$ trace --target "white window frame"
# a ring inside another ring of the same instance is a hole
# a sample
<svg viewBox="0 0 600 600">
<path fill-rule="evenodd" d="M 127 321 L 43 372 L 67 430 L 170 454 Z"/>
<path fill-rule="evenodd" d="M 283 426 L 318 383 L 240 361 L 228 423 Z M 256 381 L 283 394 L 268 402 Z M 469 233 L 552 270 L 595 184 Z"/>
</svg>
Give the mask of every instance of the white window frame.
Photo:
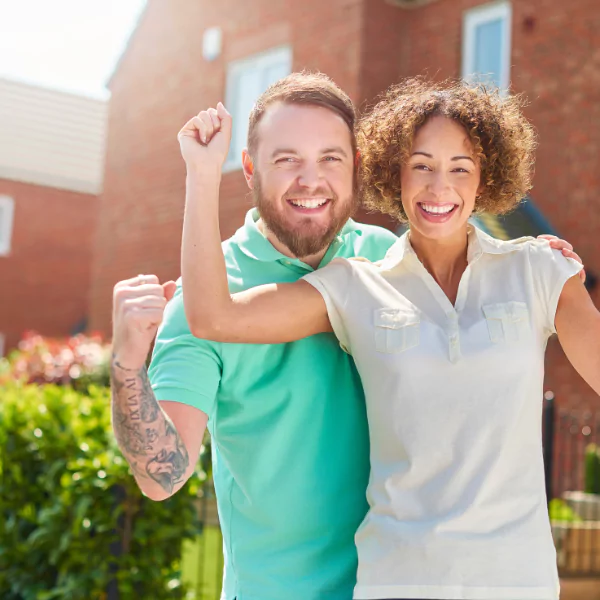
<svg viewBox="0 0 600 600">
<path fill-rule="evenodd" d="M 462 77 L 470 82 L 475 79 L 474 75 L 478 75 L 475 71 L 475 44 L 477 27 L 491 21 L 501 19 L 505 20 L 504 35 L 502 41 L 503 46 L 501 50 L 501 69 L 499 74 L 500 91 L 504 93 L 508 90 L 510 83 L 510 73 L 512 45 L 512 6 L 510 1 L 503 1 L 476 7 L 465 12 L 463 16 Z"/>
<path fill-rule="evenodd" d="M 237 91 L 237 83 L 242 73 L 248 69 L 263 69 L 276 64 L 285 64 L 287 67 L 287 74 L 291 73 L 292 65 L 292 48 L 288 45 L 273 48 L 263 52 L 238 60 L 230 62 L 227 68 L 225 104 L 228 108 L 235 106 L 235 99 Z M 234 155 L 230 153 L 223 168 L 224 173 L 242 168 L 241 151 Z M 242 118 L 232 112 L 233 123 L 232 142 L 236 139 L 235 137 L 239 127 L 245 127 L 247 132 L 248 123 L 243 120 L 248 118 L 246 115 Z"/>
<path fill-rule="evenodd" d="M 0 221 L 0 256 L 6 256 L 10 254 L 14 216 L 14 198 L 0 194 L 0 207 L 2 210 L 3 217 Z"/>
</svg>

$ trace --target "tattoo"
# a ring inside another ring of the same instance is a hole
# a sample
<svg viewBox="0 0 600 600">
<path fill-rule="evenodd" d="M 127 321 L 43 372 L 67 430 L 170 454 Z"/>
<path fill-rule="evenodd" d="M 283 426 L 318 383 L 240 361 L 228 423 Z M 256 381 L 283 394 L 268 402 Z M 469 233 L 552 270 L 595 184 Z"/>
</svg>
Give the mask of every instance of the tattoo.
<svg viewBox="0 0 600 600">
<path fill-rule="evenodd" d="M 134 474 L 138 477 L 155 481 L 166 491 L 171 494 L 176 486 L 184 481 L 184 477 L 189 465 L 189 458 L 186 448 L 173 424 L 160 407 L 155 397 L 145 367 L 137 371 L 125 368 L 113 357 L 111 364 L 111 376 L 113 427 L 117 441 Z"/>
</svg>

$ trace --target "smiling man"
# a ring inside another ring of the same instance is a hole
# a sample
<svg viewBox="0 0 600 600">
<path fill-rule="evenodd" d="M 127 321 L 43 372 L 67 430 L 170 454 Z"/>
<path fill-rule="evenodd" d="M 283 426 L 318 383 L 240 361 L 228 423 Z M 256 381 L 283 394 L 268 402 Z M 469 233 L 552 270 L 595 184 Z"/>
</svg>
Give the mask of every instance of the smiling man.
<svg viewBox="0 0 600 600">
<path fill-rule="evenodd" d="M 321 334 L 288 344 L 268 345 L 224 344 L 198 339 L 191 333 L 184 312 L 181 282 L 160 284 L 156 276 L 141 275 L 115 286 L 112 379 L 113 420 L 116 437 L 142 491 L 157 501 L 176 493 L 194 471 L 206 425 L 212 435 L 213 470 L 225 551 L 224 600 L 349 600 L 355 584 L 357 562 L 354 535 L 367 510 L 365 494 L 369 473 L 369 445 L 363 390 L 351 358 L 341 350 L 333 334 Z M 230 292 L 237 292 L 266 283 L 292 282 L 338 257 L 364 257 L 373 261 L 382 259 L 397 237 L 387 230 L 357 223 L 349 219 L 357 208 L 355 114 L 351 99 L 325 75 L 296 73 L 272 85 L 259 99 L 250 116 L 248 150 L 243 152 L 243 170 L 256 204 L 234 236 L 223 243 Z M 187 165 L 187 195 L 219 192 L 222 165 L 228 152 L 231 121 L 222 106 L 193 118 L 180 132 L 181 151 Z M 200 201 L 186 206 L 184 237 L 191 221 L 203 218 Z M 148 375 L 143 367 L 153 338 L 162 320 Z"/>
<path fill-rule="evenodd" d="M 176 492 L 193 472 L 207 422 L 212 437 L 214 478 L 225 550 L 224 600 L 349 600 L 355 583 L 357 562 L 354 535 L 367 510 L 365 493 L 369 471 L 368 433 L 363 393 L 352 359 L 340 349 L 334 336 L 325 334 L 289 344 L 254 346 L 216 343 L 195 338 L 190 331 L 184 313 L 181 280 L 166 310 L 174 285 L 160 285 L 156 277 L 147 275 L 116 284 L 115 290 L 113 382 L 114 432 L 142 490 L 157 501 Z M 258 100 L 250 117 L 247 151 L 243 154 L 243 171 L 256 204 L 247 214 L 244 226 L 224 243 L 230 291 L 236 292 L 267 282 L 291 282 L 338 257 L 360 256 L 380 260 L 397 238 L 385 229 L 353 222 L 350 218 L 357 208 L 355 114 L 351 99 L 325 75 L 296 73 L 272 85 Z M 215 163 L 201 159 L 188 167 L 187 188 L 220 183 L 220 172 L 210 171 Z M 164 319 L 157 338 L 148 377 L 143 364 L 164 309 Z M 222 152 L 227 155 L 229 141 L 223 139 Z M 146 422 L 137 418 L 140 413 L 150 415 Z"/>
</svg>

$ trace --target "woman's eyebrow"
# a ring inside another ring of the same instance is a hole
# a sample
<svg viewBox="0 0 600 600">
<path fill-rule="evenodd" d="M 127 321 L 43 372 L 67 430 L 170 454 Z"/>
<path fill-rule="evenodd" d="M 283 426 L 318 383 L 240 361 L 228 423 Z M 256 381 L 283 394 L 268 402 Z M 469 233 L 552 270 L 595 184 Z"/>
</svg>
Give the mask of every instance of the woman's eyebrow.
<svg viewBox="0 0 600 600">
<path fill-rule="evenodd" d="M 475 164 L 475 162 L 471 157 L 464 155 L 460 155 L 458 156 L 452 157 L 451 161 L 456 161 L 465 159 L 469 160 Z M 428 158 L 433 159 L 433 155 L 423 151 L 416 151 L 411 154 L 411 157 L 417 155 L 422 155 Z"/>
</svg>

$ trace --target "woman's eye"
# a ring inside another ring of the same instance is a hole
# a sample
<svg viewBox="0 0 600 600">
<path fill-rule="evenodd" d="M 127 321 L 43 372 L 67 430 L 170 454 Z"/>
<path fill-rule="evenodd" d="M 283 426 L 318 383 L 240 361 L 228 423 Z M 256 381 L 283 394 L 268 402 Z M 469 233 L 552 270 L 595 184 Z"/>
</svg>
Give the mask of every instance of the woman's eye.
<svg viewBox="0 0 600 600">
<path fill-rule="evenodd" d="M 469 173 L 469 171 L 467 169 L 461 168 L 460 167 L 458 168 L 453 169 L 453 172 L 464 173 Z"/>
<path fill-rule="evenodd" d="M 418 164 L 413 167 L 416 170 L 428 171 L 432 170 L 429 168 L 429 166 L 422 164 Z"/>
</svg>

